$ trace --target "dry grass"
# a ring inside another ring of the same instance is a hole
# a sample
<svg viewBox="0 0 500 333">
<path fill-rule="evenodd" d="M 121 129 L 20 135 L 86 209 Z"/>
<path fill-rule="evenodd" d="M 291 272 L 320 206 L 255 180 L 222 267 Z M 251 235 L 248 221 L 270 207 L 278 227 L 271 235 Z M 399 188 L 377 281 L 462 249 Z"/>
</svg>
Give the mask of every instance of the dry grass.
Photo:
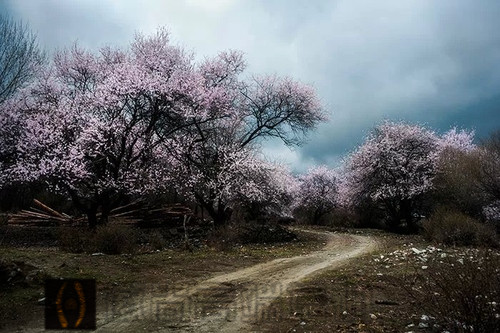
<svg viewBox="0 0 500 333">
<path fill-rule="evenodd" d="M 440 326 L 450 331 L 457 332 L 475 332 L 484 333 L 500 331 L 500 253 L 485 250 L 481 250 L 457 255 L 431 257 L 427 265 L 427 271 L 417 270 L 404 284 L 408 293 L 412 297 L 423 312 L 433 317 Z"/>
</svg>

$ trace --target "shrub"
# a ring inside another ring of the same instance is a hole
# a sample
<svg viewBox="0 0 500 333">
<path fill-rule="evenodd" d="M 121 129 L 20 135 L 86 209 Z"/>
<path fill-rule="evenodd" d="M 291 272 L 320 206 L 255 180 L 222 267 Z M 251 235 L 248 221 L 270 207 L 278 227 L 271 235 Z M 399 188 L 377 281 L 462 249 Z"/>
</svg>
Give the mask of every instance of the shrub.
<svg viewBox="0 0 500 333">
<path fill-rule="evenodd" d="M 228 225 L 221 226 L 213 229 L 209 235 L 207 239 L 207 245 L 221 251 L 229 250 L 237 243 L 238 239 L 239 227 L 235 224 L 226 224 Z"/>
<path fill-rule="evenodd" d="M 25 280 L 25 276 L 21 269 L 14 262 L 10 262 L 0 258 L 0 288 L 2 289 L 8 286 L 21 283 Z"/>
<path fill-rule="evenodd" d="M 405 283 L 406 289 L 419 307 L 428 315 L 435 318 L 436 322 L 441 325 L 440 332 L 444 329 L 454 332 L 500 332 L 500 254 L 491 250 L 481 250 L 473 255 L 469 253 L 458 258 L 454 256 L 444 258 L 434 259 L 427 264 L 428 268 L 424 271 L 420 270 L 414 277 L 410 284 Z"/>
<path fill-rule="evenodd" d="M 245 244 L 254 243 L 260 244 L 261 243 L 274 243 L 289 242 L 297 239 L 297 236 L 292 232 L 277 224 L 271 223 L 248 223 L 243 225 L 241 230 L 239 234 L 239 243 Z"/>
<path fill-rule="evenodd" d="M 94 232 L 86 228 L 80 228 L 62 227 L 59 233 L 59 244 L 60 248 L 68 252 L 77 253 L 88 252 L 86 253 L 99 252 L 107 254 L 114 254 L 129 253 L 134 251 L 137 241 L 137 233 L 129 227 L 116 225 L 99 226 Z"/>
<path fill-rule="evenodd" d="M 352 228 L 360 226 L 359 220 L 359 216 L 355 213 L 343 208 L 337 208 L 330 213 L 326 215 L 322 220 L 323 224 L 330 227 L 339 228 Z"/>
<path fill-rule="evenodd" d="M 115 254 L 130 253 L 134 251 L 137 243 L 137 232 L 129 227 L 109 224 L 111 225 L 102 226 L 98 227 L 94 235 L 93 241 L 94 247 L 94 251 L 109 254 Z"/>
<path fill-rule="evenodd" d="M 430 218 L 423 222 L 423 228 L 424 236 L 430 240 L 444 244 L 460 246 L 487 246 L 496 247 L 499 245 L 495 229 L 490 226 L 481 223 L 469 216 L 446 207 L 438 207 Z"/>
<path fill-rule="evenodd" d="M 302 207 L 297 207 L 299 208 L 295 208 L 293 212 L 293 216 L 296 222 L 296 224 L 304 225 L 308 224 L 312 224 L 311 223 L 310 215 L 307 210 Z"/>
<path fill-rule="evenodd" d="M 49 275 L 36 267 L 29 264 L 23 261 L 12 261 L 4 259 L 0 259 L 0 290 L 4 290 L 12 288 L 16 286 L 27 287 L 34 285 L 38 286 L 43 283 L 46 278 L 50 278 Z"/>
<path fill-rule="evenodd" d="M 35 246 L 48 247 L 57 246 L 59 241 L 59 229 L 56 227 L 42 227 L 26 225 L 27 226 L 7 225 L 0 225 L 0 246 L 25 247 L 30 247 Z"/>
<path fill-rule="evenodd" d="M 294 233 L 279 225 L 274 223 L 260 223 L 253 221 L 253 222 L 234 224 L 230 224 L 214 229 L 206 241 L 208 245 L 220 250 L 226 250 L 237 244 L 263 244 L 289 242 L 298 238 Z"/>
<path fill-rule="evenodd" d="M 480 176 L 479 171 L 483 158 L 478 152 L 465 152 L 455 149 L 446 149 L 441 154 L 439 162 L 438 172 L 434 181 L 436 188 L 434 195 L 434 201 L 444 205 L 452 207 L 456 210 L 468 215 L 476 217 L 480 216 L 482 208 L 487 201 L 484 194 L 479 185 Z"/>
<path fill-rule="evenodd" d="M 89 252 L 93 246 L 92 241 L 92 233 L 86 228 L 64 227 L 59 228 L 59 246 L 61 250 L 67 251 L 72 253 L 76 253 Z"/>
<path fill-rule="evenodd" d="M 153 231 L 147 235 L 147 243 L 155 250 L 159 250 L 164 249 L 167 243 L 165 239 L 162 234 L 157 230 Z"/>
</svg>

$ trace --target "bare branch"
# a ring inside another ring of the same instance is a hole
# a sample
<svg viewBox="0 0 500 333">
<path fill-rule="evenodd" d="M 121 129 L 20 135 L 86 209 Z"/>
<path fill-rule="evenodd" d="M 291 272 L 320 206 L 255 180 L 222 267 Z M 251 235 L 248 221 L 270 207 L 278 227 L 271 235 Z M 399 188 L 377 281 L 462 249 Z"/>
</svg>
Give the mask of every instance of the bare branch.
<svg viewBox="0 0 500 333">
<path fill-rule="evenodd" d="M 20 22 L 14 22 L 11 18 L 4 16 L 0 16 L 0 103 L 3 102 L 36 75 L 38 69 L 45 59 L 44 53 L 40 51 L 37 41 L 36 35 L 31 32 L 28 26 Z"/>
</svg>

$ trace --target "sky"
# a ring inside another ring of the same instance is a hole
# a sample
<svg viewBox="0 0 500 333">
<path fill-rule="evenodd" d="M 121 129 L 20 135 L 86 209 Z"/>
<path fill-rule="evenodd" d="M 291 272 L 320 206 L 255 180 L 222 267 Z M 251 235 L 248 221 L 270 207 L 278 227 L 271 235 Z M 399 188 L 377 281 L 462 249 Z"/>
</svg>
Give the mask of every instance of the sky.
<svg viewBox="0 0 500 333">
<path fill-rule="evenodd" d="M 0 0 L 0 12 L 24 21 L 36 32 L 42 47 L 49 53 L 76 43 L 95 51 L 106 45 L 126 47 L 136 32 L 152 34 L 160 27 L 165 27 L 170 31 L 173 42 L 195 53 L 200 60 L 224 50 L 233 49 L 244 51 L 248 64 L 248 72 L 258 74 L 272 73 L 289 76 L 314 87 L 330 119 L 309 134 L 307 143 L 292 150 L 275 140 L 265 142 L 263 150 L 269 159 L 289 164 L 294 171 L 303 172 L 313 165 L 324 164 L 335 168 L 346 155 L 360 144 L 373 126 L 384 120 L 406 121 L 425 125 L 441 133 L 454 126 L 475 130 L 477 138 L 483 138 L 500 126 L 500 1 L 494 0 L 417 0 L 324 0 L 84 0 Z"/>
</svg>

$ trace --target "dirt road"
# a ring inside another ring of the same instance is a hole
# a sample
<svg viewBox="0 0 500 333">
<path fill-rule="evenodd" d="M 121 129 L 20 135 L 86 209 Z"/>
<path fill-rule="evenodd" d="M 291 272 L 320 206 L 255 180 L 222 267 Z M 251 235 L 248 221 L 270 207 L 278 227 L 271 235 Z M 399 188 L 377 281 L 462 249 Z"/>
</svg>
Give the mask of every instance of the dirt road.
<svg viewBox="0 0 500 333">
<path fill-rule="evenodd" d="M 324 239 L 326 245 L 322 250 L 299 256 L 277 259 L 229 273 L 216 276 L 188 288 L 147 295 L 133 301 L 133 305 L 126 308 L 117 315 L 106 314 L 98 317 L 98 332 L 143 332 L 147 331 L 166 332 L 249 332 L 251 323 L 260 316 L 266 315 L 266 308 L 273 300 L 284 295 L 292 284 L 323 269 L 331 269 L 348 263 L 350 259 L 373 251 L 377 245 L 374 237 L 315 231 L 307 231 L 315 234 Z"/>
</svg>

